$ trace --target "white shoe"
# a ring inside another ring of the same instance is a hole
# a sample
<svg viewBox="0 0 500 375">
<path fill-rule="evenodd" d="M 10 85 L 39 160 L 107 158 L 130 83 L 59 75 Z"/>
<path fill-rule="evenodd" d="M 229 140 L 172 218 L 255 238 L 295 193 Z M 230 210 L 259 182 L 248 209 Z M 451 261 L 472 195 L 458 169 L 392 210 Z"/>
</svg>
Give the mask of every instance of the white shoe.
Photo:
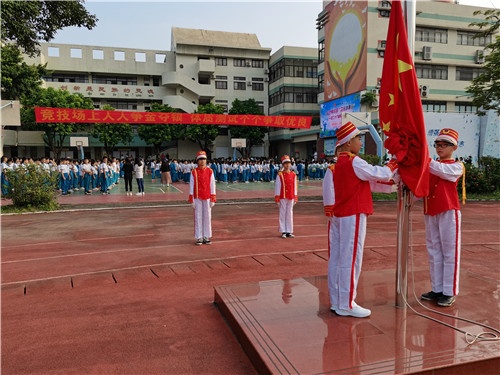
<svg viewBox="0 0 500 375">
<path fill-rule="evenodd" d="M 146 195 L 144 194 L 146 193 L 142 192 L 142 196 Z"/>
<path fill-rule="evenodd" d="M 371 315 L 371 310 L 362 307 L 354 303 L 352 309 L 335 309 L 335 313 L 338 315 L 343 316 L 350 316 L 354 317 L 361 318 L 367 317 Z"/>
<path fill-rule="evenodd" d="M 138 192 L 140 193 L 136 193 L 136 196 L 142 196 L 142 193 Z"/>
</svg>

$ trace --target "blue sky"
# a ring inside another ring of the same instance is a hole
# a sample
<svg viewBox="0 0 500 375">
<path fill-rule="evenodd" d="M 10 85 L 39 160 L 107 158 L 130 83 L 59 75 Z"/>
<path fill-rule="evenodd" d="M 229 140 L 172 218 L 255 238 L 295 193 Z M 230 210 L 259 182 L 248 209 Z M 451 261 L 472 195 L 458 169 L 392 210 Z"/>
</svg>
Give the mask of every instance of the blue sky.
<svg viewBox="0 0 500 375">
<path fill-rule="evenodd" d="M 170 50 L 171 27 L 179 27 L 234 32 L 253 33 L 257 35 L 262 47 L 271 48 L 273 53 L 284 45 L 317 48 L 317 31 L 315 27 L 315 21 L 322 8 L 322 0 L 285 1 L 281 0 L 269 1 L 193 1 L 185 0 L 181 2 L 173 1 L 106 1 L 88 0 L 85 5 L 89 12 L 96 15 L 99 20 L 97 26 L 91 31 L 84 28 L 66 28 L 60 31 L 51 42 L 58 43 L 158 50 Z M 461 0 L 461 4 L 483 6 L 500 9 L 500 0 Z"/>
</svg>

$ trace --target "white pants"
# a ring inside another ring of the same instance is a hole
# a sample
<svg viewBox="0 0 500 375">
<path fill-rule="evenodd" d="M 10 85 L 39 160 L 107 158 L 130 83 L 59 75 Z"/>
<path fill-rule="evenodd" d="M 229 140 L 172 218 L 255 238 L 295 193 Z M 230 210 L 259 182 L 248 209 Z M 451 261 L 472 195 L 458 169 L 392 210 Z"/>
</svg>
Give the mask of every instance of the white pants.
<svg viewBox="0 0 500 375">
<path fill-rule="evenodd" d="M 282 233 L 293 233 L 293 208 L 295 201 L 288 199 L 280 199 L 279 204 L 279 231 Z"/>
<path fill-rule="evenodd" d="M 331 306 L 340 309 L 351 309 L 355 300 L 358 281 L 361 269 L 366 232 L 367 214 L 358 214 L 345 217 L 331 217 L 328 226 L 329 252 L 330 254 L 328 266 L 328 284 Z"/>
<path fill-rule="evenodd" d="M 430 274 L 432 291 L 437 292 L 441 292 L 445 295 L 450 296 L 454 296 L 458 294 L 459 290 L 459 275 L 460 263 L 461 241 L 461 212 L 458 210 L 449 210 L 434 216 L 425 215 L 426 237 L 426 241 L 430 270 Z"/>
<path fill-rule="evenodd" d="M 212 237 L 211 214 L 210 199 L 203 200 L 195 198 L 194 201 L 195 206 L 194 211 L 194 235 L 195 239 L 210 238 Z"/>
</svg>

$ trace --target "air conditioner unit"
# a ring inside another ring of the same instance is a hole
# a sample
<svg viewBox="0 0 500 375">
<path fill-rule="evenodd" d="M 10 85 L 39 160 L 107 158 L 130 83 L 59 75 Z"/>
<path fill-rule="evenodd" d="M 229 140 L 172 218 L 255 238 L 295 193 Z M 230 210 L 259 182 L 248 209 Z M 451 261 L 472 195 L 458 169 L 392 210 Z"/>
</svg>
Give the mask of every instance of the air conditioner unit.
<svg viewBox="0 0 500 375">
<path fill-rule="evenodd" d="M 483 64 L 485 61 L 484 51 L 482 50 L 476 50 L 475 58 L 475 62 L 478 64 Z"/>
<path fill-rule="evenodd" d="M 421 85 L 420 88 L 420 93 L 421 97 L 425 98 L 429 96 L 430 92 L 430 89 L 428 85 Z"/>
<path fill-rule="evenodd" d="M 266 76 L 264 79 L 265 82 L 268 82 L 269 80 L 268 76 L 267 78 Z"/>
<path fill-rule="evenodd" d="M 423 60 L 431 60 L 432 58 L 432 47 L 430 46 L 425 46 L 423 47 L 422 56 Z"/>
<path fill-rule="evenodd" d="M 386 49 L 386 45 L 387 41 L 385 40 L 381 40 L 378 42 L 377 49 L 378 51 L 382 51 Z"/>
<path fill-rule="evenodd" d="M 269 74 L 269 69 L 265 69 L 264 72 L 264 74 Z"/>
<path fill-rule="evenodd" d="M 247 86 L 252 86 L 252 82 L 250 81 L 248 81 L 247 84 Z"/>
<path fill-rule="evenodd" d="M 380 95 L 380 89 L 374 88 L 375 89 L 371 89 L 371 93 L 372 93 L 376 95 Z"/>
<path fill-rule="evenodd" d="M 388 1 L 380 1 L 379 7 L 377 8 L 384 9 L 391 9 L 391 3 Z"/>
</svg>

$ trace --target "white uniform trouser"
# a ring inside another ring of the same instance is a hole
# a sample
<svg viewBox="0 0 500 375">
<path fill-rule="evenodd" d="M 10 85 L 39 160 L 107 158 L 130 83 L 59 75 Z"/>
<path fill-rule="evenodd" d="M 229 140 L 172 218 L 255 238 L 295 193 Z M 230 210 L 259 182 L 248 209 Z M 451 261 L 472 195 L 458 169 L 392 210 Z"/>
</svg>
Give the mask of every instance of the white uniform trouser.
<svg viewBox="0 0 500 375">
<path fill-rule="evenodd" d="M 203 200 L 195 198 L 193 201 L 195 205 L 194 212 L 194 235 L 195 239 L 210 238 L 212 237 L 211 214 L 210 199 Z"/>
<path fill-rule="evenodd" d="M 461 212 L 458 210 L 449 210 L 434 216 L 425 215 L 426 237 L 426 241 L 430 270 L 430 274 L 432 291 L 437 292 L 441 292 L 445 295 L 450 296 L 454 296 L 458 294 L 459 290 L 459 277 L 461 242 Z"/>
<path fill-rule="evenodd" d="M 282 233 L 293 233 L 293 208 L 295 201 L 288 199 L 280 199 L 279 204 L 279 231 Z"/>
<path fill-rule="evenodd" d="M 331 217 L 329 223 L 329 250 L 330 254 L 328 266 L 328 283 L 331 306 L 335 308 L 344 309 L 351 309 L 355 300 L 358 281 L 362 265 L 363 252 L 366 233 L 367 214 L 357 214 L 352 216 L 342 217 Z"/>
</svg>

